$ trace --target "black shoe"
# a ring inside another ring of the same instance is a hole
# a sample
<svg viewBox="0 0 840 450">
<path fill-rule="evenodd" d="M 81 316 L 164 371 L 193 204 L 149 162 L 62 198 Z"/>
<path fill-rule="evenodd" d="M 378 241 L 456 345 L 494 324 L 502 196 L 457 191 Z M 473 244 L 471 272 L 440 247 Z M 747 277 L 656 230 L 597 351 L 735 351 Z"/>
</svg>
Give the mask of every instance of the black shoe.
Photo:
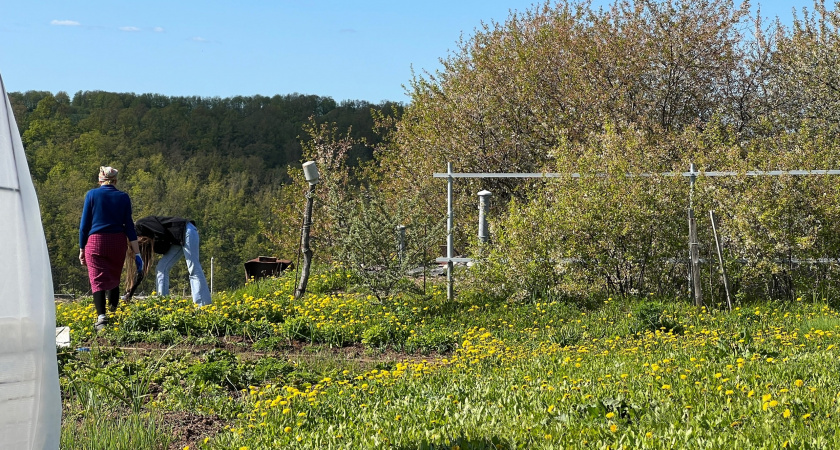
<svg viewBox="0 0 840 450">
<path fill-rule="evenodd" d="M 105 318 L 99 319 L 95 322 L 94 327 L 97 332 L 101 331 L 105 328 L 108 323 L 108 320 L 107 315 Z"/>
</svg>

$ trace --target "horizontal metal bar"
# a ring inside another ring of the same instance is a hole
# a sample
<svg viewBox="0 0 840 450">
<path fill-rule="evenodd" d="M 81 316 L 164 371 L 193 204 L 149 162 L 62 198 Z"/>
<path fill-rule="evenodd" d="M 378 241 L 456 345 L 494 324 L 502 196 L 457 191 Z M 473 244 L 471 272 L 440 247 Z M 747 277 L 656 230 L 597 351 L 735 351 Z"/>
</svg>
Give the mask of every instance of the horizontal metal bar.
<svg viewBox="0 0 840 450">
<path fill-rule="evenodd" d="M 693 176 L 698 177 L 723 177 L 744 175 L 747 176 L 775 176 L 788 175 L 795 176 L 818 175 L 840 175 L 840 170 L 831 170 L 816 169 L 812 170 L 792 170 L 786 171 L 782 170 L 772 171 L 750 171 L 742 172 L 732 171 L 676 172 L 625 174 L 624 176 L 629 178 L 638 177 L 650 177 L 659 176 L 672 177 L 676 176 L 689 177 Z M 586 176 L 579 173 L 454 173 L 433 173 L 433 178 L 547 178 L 579 178 Z M 595 173 L 587 176 L 596 177 L 607 177 L 608 173 Z"/>
<path fill-rule="evenodd" d="M 454 263 L 468 263 L 473 261 L 473 258 L 463 257 L 454 257 L 450 258 L 444 257 L 440 257 L 435 259 L 435 261 L 439 263 L 446 263 L 450 261 Z"/>
<path fill-rule="evenodd" d="M 570 177 L 577 178 L 582 175 L 576 173 L 570 174 L 548 173 L 434 173 L 433 178 L 447 178 L 451 176 L 453 178 L 549 178 Z"/>
<path fill-rule="evenodd" d="M 799 264 L 840 264 L 840 258 L 794 259 L 788 260 L 777 259 L 773 262 L 782 264 L 786 263 Z M 445 263 L 451 260 L 454 263 L 466 263 L 473 262 L 475 258 L 463 257 L 455 257 L 451 258 L 443 257 L 439 257 L 434 261 L 440 263 Z M 572 263 L 583 263 L 586 261 L 581 258 L 559 258 L 555 260 L 558 263 L 574 264 Z M 661 260 L 671 263 L 689 263 L 691 258 L 664 258 Z M 699 258 L 697 261 L 703 264 L 709 262 L 706 258 Z M 746 263 L 750 260 L 740 258 L 734 261 L 741 263 Z M 712 260 L 717 264 L 716 260 Z"/>
<path fill-rule="evenodd" d="M 19 192 L 21 191 L 17 188 L 2 186 L 0 186 L 0 190 L 6 190 L 14 192 Z"/>
<path fill-rule="evenodd" d="M 717 172 L 715 171 L 705 172 L 694 173 L 699 176 L 736 176 L 740 175 L 753 176 L 775 176 L 788 175 L 795 176 L 818 175 L 840 175 L 840 170 L 829 170 L 816 169 L 812 170 L 792 170 L 786 171 L 782 170 L 770 171 L 751 171 L 741 172 L 725 171 Z"/>
</svg>

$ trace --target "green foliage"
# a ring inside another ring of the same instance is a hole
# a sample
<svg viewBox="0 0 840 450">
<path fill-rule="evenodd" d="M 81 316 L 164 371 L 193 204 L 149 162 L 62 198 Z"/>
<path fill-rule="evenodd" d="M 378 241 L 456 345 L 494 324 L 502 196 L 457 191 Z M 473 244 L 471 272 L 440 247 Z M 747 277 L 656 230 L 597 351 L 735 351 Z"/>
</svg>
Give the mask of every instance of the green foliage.
<svg viewBox="0 0 840 450">
<path fill-rule="evenodd" d="M 660 302 L 654 301 L 645 301 L 640 304 L 634 309 L 632 314 L 635 319 L 635 322 L 630 329 L 632 333 L 659 332 L 682 334 L 685 330 L 684 326 L 676 319 L 667 312 L 665 305 Z"/>
<path fill-rule="evenodd" d="M 387 324 L 376 324 L 366 329 L 362 334 L 361 343 L 367 347 L 372 348 L 383 348 L 387 346 L 397 346 L 402 347 L 408 337 L 406 332 L 400 327 Z"/>
<path fill-rule="evenodd" d="M 314 294 L 325 294 L 334 292 L 345 291 L 352 286 L 360 284 L 360 280 L 354 276 L 354 272 L 347 270 L 343 265 L 334 265 L 320 273 L 310 277 L 307 292 Z"/>
<path fill-rule="evenodd" d="M 313 332 L 311 324 L 306 317 L 290 317 L 284 322 L 281 328 L 284 335 L 287 339 L 308 341 L 312 340 Z"/>
<path fill-rule="evenodd" d="M 255 383 L 264 383 L 269 382 L 294 371 L 294 367 L 287 362 L 271 357 L 265 357 L 267 358 L 262 358 L 254 365 L 253 369 L 252 378 Z"/>
<path fill-rule="evenodd" d="M 270 337 L 274 335 L 274 326 L 268 320 L 263 319 L 259 320 L 255 320 L 245 323 L 242 328 L 242 334 L 252 341 L 257 341 L 261 339 Z"/>
<path fill-rule="evenodd" d="M 230 389 L 238 389 L 242 387 L 241 381 L 242 375 L 241 368 L 237 363 L 237 357 L 226 350 L 212 349 L 206 355 L 203 362 L 199 362 L 189 367 L 188 372 L 190 376 L 193 380 L 224 386 Z"/>
<path fill-rule="evenodd" d="M 137 414 L 133 414 L 123 417 L 113 417 L 106 414 L 94 413 L 77 421 L 63 421 L 62 425 L 60 447 L 64 449 L 95 450 L 131 450 L 140 448 L 152 450 L 169 450 L 172 439 L 172 433 L 161 417 Z"/>
<path fill-rule="evenodd" d="M 438 237 L 440 226 L 422 227 L 426 222 L 417 213 L 414 202 L 410 201 L 393 203 L 371 191 L 362 192 L 361 198 L 343 206 L 348 208 L 344 233 L 337 238 L 339 258 L 349 270 L 353 271 L 354 277 L 381 301 L 394 292 L 409 270 L 429 263 L 431 242 Z M 401 238 L 400 227 L 405 227 L 404 239 L 401 247 Z"/>
<path fill-rule="evenodd" d="M 271 337 L 265 337 L 258 340 L 254 342 L 253 347 L 254 351 L 272 352 L 278 350 L 284 343 L 284 338 L 277 336 Z"/>
<path fill-rule="evenodd" d="M 354 165 L 371 158 L 371 147 L 381 140 L 373 131 L 372 110 L 393 111 L 402 107 L 388 102 L 377 106 L 363 101 L 337 103 L 330 98 L 311 95 L 261 96 L 225 98 L 169 97 L 152 94 L 123 94 L 94 91 L 77 93 L 71 98 L 65 93 L 30 92 L 9 94 L 39 198 L 52 265 L 56 292 L 81 294 L 89 290 L 85 270 L 76 261 L 79 222 L 85 191 L 96 186 L 96 171 L 100 165 L 112 165 L 120 170 L 119 188 L 132 196 L 135 219 L 148 215 L 176 215 L 196 220 L 201 237 L 201 255 L 207 273 L 211 256 L 215 262 L 214 287 L 219 290 L 239 286 L 244 282 L 242 262 L 267 253 L 291 259 L 295 246 L 295 236 L 284 235 L 282 243 L 265 240 L 260 224 L 279 220 L 269 214 L 272 201 L 290 201 L 278 195 L 289 180 L 288 167 L 298 165 L 304 153 L 299 139 L 308 139 L 303 124 L 331 123 L 354 140 L 348 150 L 347 164 Z M 172 275 L 172 292 L 189 290 L 184 265 L 176 265 Z"/>
<path fill-rule="evenodd" d="M 161 324 L 161 319 L 155 310 L 141 308 L 133 309 L 133 313 L 127 316 L 122 320 L 121 329 L 126 332 L 144 332 L 153 331 L 159 329 Z"/>
<path fill-rule="evenodd" d="M 405 341 L 405 351 L 410 353 L 417 352 L 425 355 L 433 353 L 447 353 L 453 351 L 456 347 L 457 341 L 446 329 L 438 329 L 436 330 L 423 330 L 422 332 L 410 335 Z"/>
<path fill-rule="evenodd" d="M 587 295 L 592 291 L 621 295 L 686 293 L 687 207 L 693 207 L 699 231 L 701 257 L 710 262 L 717 260 L 708 212 L 717 212 L 719 234 L 732 287 L 746 299 L 771 298 L 791 300 L 817 283 L 837 279 L 837 265 L 824 263 L 839 253 L 840 194 L 830 176 L 699 178 L 692 192 L 683 176 L 636 177 L 640 173 L 683 173 L 694 162 L 700 171 L 796 170 L 837 166 L 840 156 L 835 116 L 839 101 L 831 68 L 838 57 L 838 16 L 816 2 L 814 13 L 796 19 L 792 29 L 779 24 L 767 28 L 743 6 L 724 1 L 702 3 L 668 2 L 615 2 L 598 10 L 583 2 L 548 4 L 485 26 L 445 59 L 442 72 L 413 79 L 411 103 L 389 143 L 377 154 L 389 172 L 380 189 L 394 196 L 416 191 L 427 193 L 424 213 L 439 216 L 444 209 L 441 181 L 428 176 L 452 163 L 454 172 L 557 172 L 581 177 L 535 179 L 456 179 L 454 185 L 455 247 L 480 259 L 471 286 L 484 286 L 491 295 L 519 299 L 547 299 Z M 475 192 L 487 188 L 494 194 L 490 212 L 492 244 L 481 249 L 470 236 L 476 225 Z M 704 263 L 701 276 L 713 285 L 707 294 L 709 304 L 722 303 L 723 291 L 718 267 Z M 752 36 L 741 33 L 747 23 L 757 31 Z"/>
</svg>

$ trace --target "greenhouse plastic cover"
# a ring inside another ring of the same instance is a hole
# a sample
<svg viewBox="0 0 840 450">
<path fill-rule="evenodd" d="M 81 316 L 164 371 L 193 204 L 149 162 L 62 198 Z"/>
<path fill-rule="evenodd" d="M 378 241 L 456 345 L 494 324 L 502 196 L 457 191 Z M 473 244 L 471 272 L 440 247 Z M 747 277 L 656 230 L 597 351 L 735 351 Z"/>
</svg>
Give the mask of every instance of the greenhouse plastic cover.
<svg viewBox="0 0 840 450">
<path fill-rule="evenodd" d="M 61 406 L 55 343 L 55 307 L 49 258 L 40 215 L 39 206 L 13 112 L 1 78 L 0 79 L 0 181 L 0 449 L 59 449 Z"/>
</svg>

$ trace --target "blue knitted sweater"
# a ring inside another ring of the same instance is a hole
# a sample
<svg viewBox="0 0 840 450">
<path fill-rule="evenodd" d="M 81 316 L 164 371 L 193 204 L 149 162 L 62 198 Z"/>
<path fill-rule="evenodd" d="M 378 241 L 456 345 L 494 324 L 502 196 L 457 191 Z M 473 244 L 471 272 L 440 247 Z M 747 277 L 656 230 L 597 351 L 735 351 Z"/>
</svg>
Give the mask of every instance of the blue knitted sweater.
<svg viewBox="0 0 840 450">
<path fill-rule="evenodd" d="M 84 249 L 89 236 L 96 233 L 125 233 L 130 241 L 136 240 L 137 236 L 132 216 L 132 208 L 129 196 L 112 185 L 103 185 L 87 192 L 80 224 L 79 236 L 80 248 Z"/>
</svg>

